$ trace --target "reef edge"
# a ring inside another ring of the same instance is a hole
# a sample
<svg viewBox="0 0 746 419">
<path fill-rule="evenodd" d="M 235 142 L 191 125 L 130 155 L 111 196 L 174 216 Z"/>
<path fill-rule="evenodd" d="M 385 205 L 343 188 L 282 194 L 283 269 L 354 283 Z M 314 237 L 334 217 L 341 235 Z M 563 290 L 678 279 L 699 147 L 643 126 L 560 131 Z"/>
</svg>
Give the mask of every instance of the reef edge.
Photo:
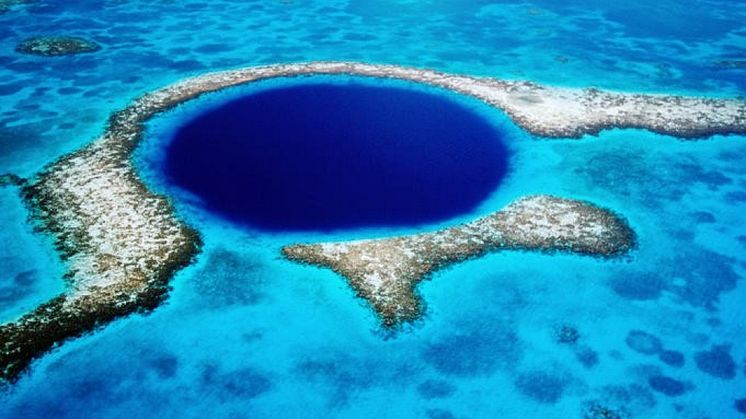
<svg viewBox="0 0 746 419">
<path fill-rule="evenodd" d="M 292 261 L 328 268 L 344 277 L 360 298 L 368 301 L 386 327 L 392 327 L 421 317 L 423 304 L 415 291 L 416 285 L 436 272 L 456 263 L 479 257 L 487 253 L 504 250 L 537 251 L 546 253 L 561 252 L 608 258 L 624 255 L 636 246 L 636 235 L 623 218 L 610 211 L 587 202 L 536 194 L 518 199 L 503 209 L 471 222 L 437 231 L 406 236 L 358 241 L 288 245 L 282 249 L 283 256 Z"/>
</svg>

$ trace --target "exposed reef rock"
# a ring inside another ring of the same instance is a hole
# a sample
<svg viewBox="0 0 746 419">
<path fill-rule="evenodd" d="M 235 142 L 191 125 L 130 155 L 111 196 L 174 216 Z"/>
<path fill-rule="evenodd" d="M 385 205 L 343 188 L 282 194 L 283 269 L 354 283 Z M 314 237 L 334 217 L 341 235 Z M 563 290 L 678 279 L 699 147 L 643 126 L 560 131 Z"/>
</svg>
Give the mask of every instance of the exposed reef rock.
<svg viewBox="0 0 746 419">
<path fill-rule="evenodd" d="M 34 217 L 43 228 L 56 236 L 56 245 L 69 267 L 66 277 L 68 286 L 66 292 L 13 323 L 0 326 L 0 379 L 12 380 L 37 356 L 67 338 L 77 336 L 117 317 L 137 311 L 156 307 L 166 293 L 168 281 L 176 270 L 189 263 L 200 245 L 199 237 L 173 217 L 171 208 L 165 199 L 148 192 L 135 176 L 129 162 L 129 149 L 122 141 L 127 138 L 125 132 L 112 129 L 107 136 L 81 151 L 63 159 L 43 172 L 35 182 L 24 187 L 23 194 L 34 209 Z"/>
<path fill-rule="evenodd" d="M 101 49 L 100 45 L 92 41 L 78 37 L 58 36 L 41 36 L 24 40 L 16 46 L 16 52 L 27 54 L 45 56 L 60 56 L 94 52 Z"/>
<path fill-rule="evenodd" d="M 434 232 L 408 236 L 381 239 L 331 243 L 291 245 L 283 248 L 283 254 L 291 260 L 330 268 L 345 277 L 360 296 L 368 300 L 387 326 L 414 319 L 420 315 L 421 304 L 414 291 L 415 285 L 433 272 L 452 264 L 496 250 L 531 250 L 547 252 L 561 251 L 606 257 L 616 256 L 625 253 L 635 245 L 635 236 L 624 220 L 610 212 L 585 202 L 540 195 L 522 198 L 502 210 L 467 224 Z"/>
<path fill-rule="evenodd" d="M 57 247 L 68 264 L 66 292 L 13 322 L 0 326 L 0 379 L 13 381 L 33 359 L 67 338 L 78 336 L 118 317 L 157 306 L 168 290 L 168 282 L 176 270 L 188 264 L 199 249 L 201 242 L 197 233 L 175 218 L 167 200 L 148 191 L 136 176 L 130 160 L 131 154 L 141 135 L 143 121 L 168 106 L 142 99 L 120 113 L 114 114 L 104 135 L 86 148 L 65 157 L 47 168 L 23 187 L 23 193 L 40 228 L 55 235 Z"/>
<path fill-rule="evenodd" d="M 319 74 L 343 74 L 409 80 L 441 87 L 475 97 L 505 111 L 515 122 L 528 131 L 539 136 L 559 138 L 576 138 L 611 128 L 640 128 L 683 138 L 699 138 L 720 134 L 746 134 L 746 102 L 735 99 L 720 99 L 608 92 L 595 89 L 576 89 L 544 86 L 527 81 L 507 81 L 450 74 L 429 70 L 395 66 L 344 62 L 314 62 L 310 63 L 263 66 L 208 74 L 180 82 L 147 96 L 175 104 L 200 94 L 262 79 Z"/>
<path fill-rule="evenodd" d="M 746 133 L 746 103 L 737 100 L 627 94 L 540 86 L 533 83 L 470 77 L 404 67 L 338 62 L 318 62 L 303 64 L 275 65 L 211 73 L 182 81 L 139 98 L 129 106 L 113 115 L 103 136 L 85 148 L 63 158 L 23 185 L 23 192 L 41 229 L 53 234 L 68 265 L 68 291 L 14 322 L 0 326 L 0 379 L 13 380 L 36 357 L 64 340 L 84 333 L 119 316 L 154 307 L 165 297 L 170 277 L 197 253 L 201 244 L 198 235 L 175 217 L 167 200 L 148 191 L 138 178 L 131 165 L 131 154 L 141 138 L 144 122 L 154 115 L 205 93 L 264 79 L 320 74 L 343 74 L 408 80 L 442 87 L 479 98 L 504 111 L 530 133 L 548 137 L 577 137 L 613 127 L 643 128 L 680 137 L 702 137 L 717 134 Z M 628 250 L 634 240 L 631 230 L 615 215 L 587 204 L 550 197 L 533 197 L 516 202 L 506 210 L 461 227 L 435 233 L 377 241 L 287 247 L 286 254 L 297 260 L 333 266 L 348 273 L 359 292 L 373 303 L 388 325 L 417 316 L 420 308 L 411 288 L 429 273 L 448 264 L 500 248 L 571 251 L 611 257 Z M 18 46 L 23 52 L 50 55 L 93 50 L 99 46 L 77 39 L 67 46 L 67 37 L 55 42 L 42 38 Z M 355 260 L 355 254 L 375 256 L 372 261 Z"/>
</svg>

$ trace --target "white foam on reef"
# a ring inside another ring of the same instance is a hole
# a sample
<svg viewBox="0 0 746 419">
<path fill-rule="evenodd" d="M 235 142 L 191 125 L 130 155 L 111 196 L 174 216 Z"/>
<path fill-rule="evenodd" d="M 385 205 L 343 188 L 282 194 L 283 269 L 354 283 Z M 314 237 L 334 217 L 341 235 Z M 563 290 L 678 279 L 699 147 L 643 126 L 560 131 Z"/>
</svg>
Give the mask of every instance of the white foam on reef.
<svg viewBox="0 0 746 419">
<path fill-rule="evenodd" d="M 168 281 L 176 270 L 188 263 L 201 245 L 198 235 L 175 217 L 168 200 L 149 191 L 138 178 L 131 164 L 131 156 L 142 135 L 144 122 L 156 114 L 203 94 L 263 79 L 321 74 L 343 74 L 407 80 L 433 85 L 476 97 L 506 112 L 518 124 L 533 134 L 548 137 L 578 137 L 608 128 L 642 128 L 683 138 L 705 137 L 716 134 L 746 133 L 746 102 L 735 100 L 603 92 L 595 89 L 571 89 L 541 86 L 534 83 L 455 75 L 428 70 L 396 66 L 343 62 L 314 62 L 310 63 L 273 65 L 210 73 L 182 81 L 145 95 L 111 117 L 107 131 L 93 143 L 47 167 L 24 187 L 25 195 L 41 227 L 55 236 L 60 250 L 68 261 L 68 291 L 14 322 L 0 326 L 0 378 L 13 379 L 34 358 L 63 340 L 86 332 L 103 323 L 138 310 L 157 306 L 167 291 Z M 568 218 L 548 219 L 541 225 L 538 219 L 530 219 L 535 238 L 551 237 L 557 225 L 577 225 Z M 399 265 L 391 264 L 369 281 L 381 294 L 377 299 L 383 301 L 393 297 L 383 292 Z M 391 258 L 417 258 L 422 248 L 405 246 L 402 252 L 391 254 Z M 574 233 L 603 235 L 603 224 L 585 225 Z M 513 228 L 519 228 L 525 218 L 515 217 Z M 478 224 L 470 229 L 487 228 Z"/>
</svg>

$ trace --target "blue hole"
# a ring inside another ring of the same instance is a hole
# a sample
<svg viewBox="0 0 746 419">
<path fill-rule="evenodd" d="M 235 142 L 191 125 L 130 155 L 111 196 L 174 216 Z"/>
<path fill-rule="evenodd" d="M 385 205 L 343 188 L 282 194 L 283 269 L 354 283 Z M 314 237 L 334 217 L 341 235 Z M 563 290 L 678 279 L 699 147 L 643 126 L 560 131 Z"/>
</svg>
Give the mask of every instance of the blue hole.
<svg viewBox="0 0 746 419">
<path fill-rule="evenodd" d="M 508 167 L 508 154 L 502 129 L 462 103 L 437 91 L 353 82 L 343 84 L 311 82 L 281 87 L 246 95 L 204 112 L 178 129 L 168 146 L 163 169 L 170 182 L 197 195 L 208 209 L 234 221 L 262 229 L 280 231 L 321 231 L 378 226 L 405 226 L 445 220 L 472 210 L 497 188 Z"/>
</svg>

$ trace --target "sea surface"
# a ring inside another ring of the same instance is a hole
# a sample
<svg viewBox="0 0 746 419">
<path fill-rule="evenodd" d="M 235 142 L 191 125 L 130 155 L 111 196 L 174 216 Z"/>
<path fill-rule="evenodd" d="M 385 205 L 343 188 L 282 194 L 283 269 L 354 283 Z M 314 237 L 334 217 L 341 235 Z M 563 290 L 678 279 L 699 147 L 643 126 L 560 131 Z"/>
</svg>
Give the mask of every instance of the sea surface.
<svg viewBox="0 0 746 419">
<path fill-rule="evenodd" d="M 179 215 L 204 235 L 205 247 L 195 264 L 177 273 L 168 302 L 151 313 L 120 319 L 84 337 L 67 342 L 35 362 L 16 384 L 0 389 L 0 417 L 5 418 L 475 418 L 584 418 L 607 409 L 627 418 L 739 418 L 746 412 L 746 322 L 746 136 L 717 136 L 701 141 L 685 141 L 640 130 L 610 130 L 578 140 L 536 138 L 515 126 L 505 115 L 474 100 L 432 89 L 428 91 L 474 112 L 499 131 L 510 156 L 504 178 L 482 201 L 445 219 L 394 226 L 362 226 L 331 231 L 270 231 L 239 223 L 205 207 L 200 197 L 174 185 L 161 170 L 175 132 L 206 110 L 215 109 L 240 96 L 295 83 L 279 80 L 208 95 L 151 120 L 134 162 L 149 187 L 172 196 Z M 0 16 L 0 172 L 30 176 L 61 156 L 88 144 L 103 132 L 108 115 L 148 91 L 202 72 L 254 65 L 315 60 L 347 60 L 425 67 L 449 72 L 529 80 L 552 85 L 719 97 L 746 96 L 746 3 L 741 1 L 573 1 L 539 0 L 531 2 L 456 0 L 240 1 L 89 1 L 38 1 L 17 5 Z M 395 331 L 383 330 L 371 309 L 334 272 L 283 261 L 278 250 L 287 243 L 378 237 L 427 231 L 464 222 L 496 210 L 522 196 L 539 193 L 588 200 L 624 215 L 638 235 L 639 246 L 629 255 L 615 260 L 521 252 L 498 252 L 439 272 L 417 288 L 426 305 L 424 318 Z M 0 321 L 8 322 L 64 290 L 63 267 L 48 236 L 35 232 L 15 187 L 0 188 Z M 102 44 L 99 52 L 68 57 L 31 57 L 14 52 L 15 45 L 27 37 L 48 34 L 79 35 Z"/>
</svg>

